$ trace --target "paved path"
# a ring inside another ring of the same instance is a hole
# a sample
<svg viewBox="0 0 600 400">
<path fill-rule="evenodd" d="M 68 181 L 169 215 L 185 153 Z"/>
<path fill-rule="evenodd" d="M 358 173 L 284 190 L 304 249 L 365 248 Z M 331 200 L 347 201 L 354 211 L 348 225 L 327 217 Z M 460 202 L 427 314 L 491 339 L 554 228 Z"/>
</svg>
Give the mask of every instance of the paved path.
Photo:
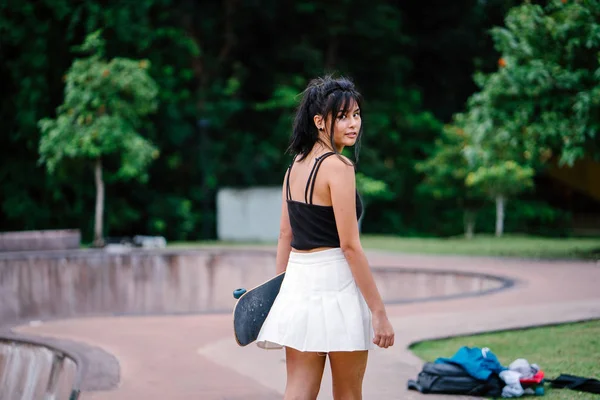
<svg viewBox="0 0 600 400">
<path fill-rule="evenodd" d="M 107 391 L 83 391 L 81 398 L 87 400 L 169 399 L 174 400 L 200 399 L 207 400 L 262 400 L 281 399 L 285 383 L 285 362 L 282 351 L 265 351 L 255 347 L 239 348 L 232 337 L 231 315 L 210 315 L 145 317 L 110 317 L 55 321 L 36 326 L 22 326 L 14 330 L 26 334 L 73 340 L 102 348 L 117 357 L 120 367 L 120 380 L 117 387 Z M 425 339 L 527 326 L 600 318 L 600 265 L 591 262 L 537 261 L 510 259 L 403 255 L 379 252 L 367 252 L 372 265 L 395 267 L 409 267 L 479 272 L 502 276 L 515 280 L 516 284 L 508 289 L 487 295 L 448 300 L 392 305 L 387 308 L 397 336 L 395 347 L 386 350 L 378 349 L 371 352 L 364 387 L 364 400 L 419 399 L 456 399 L 460 397 L 423 395 L 406 390 L 406 381 L 415 377 L 423 363 L 408 350 L 409 344 Z M 319 400 L 332 399 L 328 368 L 325 373 Z"/>
</svg>

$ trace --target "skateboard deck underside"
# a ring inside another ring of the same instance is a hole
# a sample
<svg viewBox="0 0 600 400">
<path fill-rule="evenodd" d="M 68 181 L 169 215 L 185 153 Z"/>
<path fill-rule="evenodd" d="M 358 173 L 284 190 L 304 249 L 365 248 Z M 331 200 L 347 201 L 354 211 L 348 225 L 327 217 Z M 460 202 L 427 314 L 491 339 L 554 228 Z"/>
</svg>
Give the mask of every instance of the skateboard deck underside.
<svg viewBox="0 0 600 400">
<path fill-rule="evenodd" d="M 241 346 L 245 346 L 255 341 L 266 318 L 279 292 L 285 273 L 281 273 L 270 280 L 248 291 L 239 298 L 234 309 L 233 315 L 234 331 L 237 343 Z"/>
</svg>

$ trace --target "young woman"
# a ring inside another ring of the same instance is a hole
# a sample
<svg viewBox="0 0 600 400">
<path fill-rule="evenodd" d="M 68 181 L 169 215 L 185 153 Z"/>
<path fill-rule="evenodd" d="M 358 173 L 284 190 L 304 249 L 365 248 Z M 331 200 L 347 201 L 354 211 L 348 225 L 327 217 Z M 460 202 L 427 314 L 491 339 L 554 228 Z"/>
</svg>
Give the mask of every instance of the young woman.
<svg viewBox="0 0 600 400">
<path fill-rule="evenodd" d="M 326 356 L 330 359 L 334 398 L 347 400 L 362 399 L 362 383 L 367 364 L 368 352 L 375 345 L 386 349 L 394 344 L 394 333 L 359 239 L 358 220 L 362 212 L 362 206 L 356 189 L 354 164 L 340 153 L 347 146 L 354 146 L 363 134 L 360 111 L 361 97 L 352 82 L 344 78 L 336 79 L 326 77 L 312 80 L 305 91 L 295 118 L 289 151 L 296 156 L 285 174 L 283 185 L 283 203 L 276 261 L 276 273 L 287 272 L 279 294 L 260 332 L 257 343 L 262 349 L 286 348 L 287 381 L 284 399 L 316 399 L 320 388 Z"/>
</svg>

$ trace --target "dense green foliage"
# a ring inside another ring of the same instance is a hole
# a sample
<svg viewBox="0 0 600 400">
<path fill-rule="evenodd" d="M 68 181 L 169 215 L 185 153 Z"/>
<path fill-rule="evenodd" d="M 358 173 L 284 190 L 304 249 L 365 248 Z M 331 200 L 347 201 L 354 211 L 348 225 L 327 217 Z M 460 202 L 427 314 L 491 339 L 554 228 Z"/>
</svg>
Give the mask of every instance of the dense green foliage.
<svg viewBox="0 0 600 400">
<path fill-rule="evenodd" d="M 1 95 L 0 120 L 5 132 L 0 138 L 0 178 L 3 190 L 0 219 L 2 230 L 76 227 L 82 229 L 86 239 L 91 239 L 95 193 L 92 165 L 65 165 L 49 176 L 38 162 L 41 132 L 37 121 L 56 117 L 56 110 L 64 101 L 64 76 L 78 55 L 72 50 L 90 33 L 102 28 L 106 42 L 106 59 L 123 58 L 148 61 L 148 72 L 158 86 L 158 108 L 140 134 L 161 153 L 148 167 L 148 181 L 108 182 L 105 214 L 107 235 L 160 234 L 171 240 L 211 238 L 215 235 L 215 193 L 222 186 L 280 185 L 291 157 L 285 154 L 297 94 L 311 77 L 334 71 L 353 78 L 365 97 L 364 122 L 366 132 L 357 169 L 367 177 L 384 182 L 392 195 L 372 199 L 362 230 L 369 232 L 411 234 L 456 234 L 462 230 L 462 214 L 454 199 L 440 200 L 416 189 L 423 177 L 413 166 L 430 155 L 443 126 L 453 114 L 464 109 L 466 99 L 477 89 L 471 78 L 476 71 L 494 72 L 498 56 L 486 31 L 503 23 L 504 14 L 513 2 L 465 0 L 451 3 L 438 1 L 438 7 L 379 0 L 330 3 L 323 1 L 269 2 L 142 0 L 136 2 L 47 0 L 36 2 L 0 1 L 0 70 L 7 84 Z M 527 219 L 514 214 L 509 226 L 526 231 Z M 120 157 L 107 159 L 107 171 L 119 171 Z M 548 209 L 543 207 L 518 207 L 523 210 Z"/>
<path fill-rule="evenodd" d="M 552 0 L 543 5 L 526 2 L 511 9 L 506 16 L 506 27 L 496 27 L 491 31 L 495 46 L 500 53 L 497 70 L 486 74 L 477 72 L 475 79 L 481 89 L 469 98 L 466 111 L 455 114 L 450 130 L 460 132 L 464 140 L 437 146 L 426 163 L 417 164 L 417 170 L 426 173 L 425 185 L 434 195 L 460 199 L 462 195 L 475 191 L 484 193 L 496 202 L 496 235 L 502 235 L 506 200 L 533 187 L 535 170 L 541 171 L 550 162 L 569 165 L 584 157 L 600 158 L 598 131 L 600 127 L 600 3 L 596 0 L 571 1 L 567 0 Z M 448 160 L 454 160 L 459 168 L 455 170 L 447 167 Z"/>
<path fill-rule="evenodd" d="M 467 179 L 467 184 L 481 186 L 497 203 L 496 234 L 501 234 L 505 199 L 533 186 L 534 168 L 541 170 L 549 162 L 570 165 L 582 157 L 600 158 L 598 131 L 600 127 L 600 2 L 596 0 L 575 1 L 563 0 L 552 0 L 543 5 L 526 2 L 510 10 L 507 15 L 505 28 L 493 28 L 492 34 L 496 47 L 501 54 L 496 71 L 487 75 L 477 74 L 476 79 L 482 89 L 470 98 L 466 115 L 457 118 L 470 137 L 471 146 L 465 152 L 478 167 Z"/>
<path fill-rule="evenodd" d="M 476 78 L 482 90 L 470 99 L 466 128 L 475 138 L 475 142 L 484 148 L 499 142 L 515 151 L 513 159 L 535 165 L 548 161 L 554 153 L 561 164 L 571 165 L 584 156 L 600 158 L 600 0 L 553 0 L 543 7 L 527 2 L 510 10 L 506 18 L 506 28 L 494 28 L 492 33 L 496 47 L 501 54 L 498 71 L 487 75 L 479 74 Z"/>
</svg>

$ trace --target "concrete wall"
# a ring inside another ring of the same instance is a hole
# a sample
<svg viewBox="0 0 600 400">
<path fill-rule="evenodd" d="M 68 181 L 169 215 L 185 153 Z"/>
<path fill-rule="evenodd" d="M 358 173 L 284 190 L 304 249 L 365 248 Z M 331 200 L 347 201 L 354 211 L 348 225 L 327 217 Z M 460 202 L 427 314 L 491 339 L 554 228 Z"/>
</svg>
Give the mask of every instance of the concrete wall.
<svg viewBox="0 0 600 400">
<path fill-rule="evenodd" d="M 68 230 L 50 230 L 28 231 L 6 232 L 0 232 L 0 252 L 23 251 L 58 250 L 76 249 L 80 247 L 81 235 L 80 231 L 76 229 Z"/>
<path fill-rule="evenodd" d="M 7 253 L 0 256 L 0 326 L 46 318 L 64 318 L 89 315 L 187 313 L 210 312 L 228 312 L 232 310 L 235 300 L 232 295 L 233 290 L 240 287 L 252 288 L 275 274 L 275 256 L 273 252 L 248 250 L 232 252 L 215 250 L 135 250 L 113 253 L 103 250 L 80 250 L 67 252 Z"/>
<path fill-rule="evenodd" d="M 276 242 L 278 237 L 282 202 L 282 187 L 255 187 L 247 189 L 239 189 L 225 188 L 220 190 L 217 195 L 217 235 L 220 240 L 233 241 Z"/>
</svg>

